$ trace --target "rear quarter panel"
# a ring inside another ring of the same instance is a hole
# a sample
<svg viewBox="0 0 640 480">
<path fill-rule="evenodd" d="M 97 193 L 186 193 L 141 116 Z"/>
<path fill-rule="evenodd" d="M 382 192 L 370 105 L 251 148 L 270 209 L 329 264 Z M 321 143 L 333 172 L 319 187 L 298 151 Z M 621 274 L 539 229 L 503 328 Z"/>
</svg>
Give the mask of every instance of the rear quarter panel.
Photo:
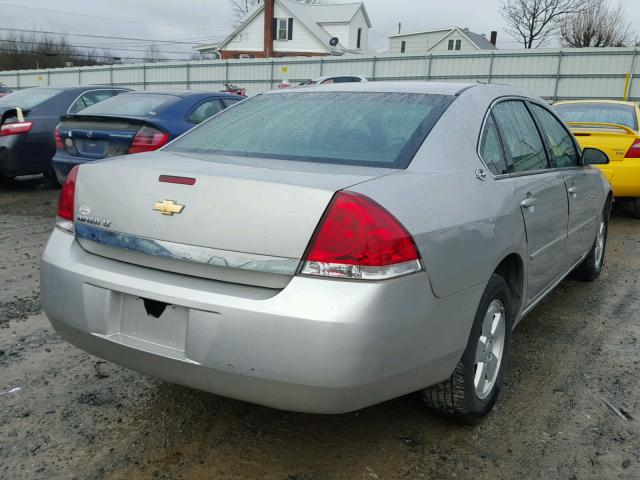
<svg viewBox="0 0 640 480">
<path fill-rule="evenodd" d="M 482 87 L 475 92 L 468 90 L 453 103 L 434 128 L 407 170 L 359 185 L 355 189 L 375 199 L 397 217 L 413 236 L 419 249 L 435 296 L 445 297 L 486 283 L 501 261 L 512 252 L 518 254 L 526 266 L 526 239 L 523 221 L 514 189 L 489 176 L 483 181 L 476 179 L 475 170 L 484 167 L 476 151 L 481 126 L 486 112 L 493 100 L 503 92 L 506 96 L 514 91 L 500 88 Z"/>
</svg>

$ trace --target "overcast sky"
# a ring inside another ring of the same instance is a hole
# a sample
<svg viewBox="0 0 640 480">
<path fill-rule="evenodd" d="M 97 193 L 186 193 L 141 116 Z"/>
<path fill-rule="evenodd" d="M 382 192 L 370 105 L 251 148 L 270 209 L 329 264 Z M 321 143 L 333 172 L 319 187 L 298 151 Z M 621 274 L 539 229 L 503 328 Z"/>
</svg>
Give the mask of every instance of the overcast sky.
<svg viewBox="0 0 640 480">
<path fill-rule="evenodd" d="M 85 34 L 115 36 L 184 42 L 159 45 L 166 58 L 185 58 L 180 52 L 190 52 L 192 46 L 186 42 L 216 43 L 225 37 L 232 29 L 233 20 L 229 0 L 58 0 L 54 2 L 41 0 L 0 0 L 0 29 L 14 28 L 47 30 L 72 34 Z M 518 44 L 505 33 L 502 19 L 499 12 L 500 0 L 459 0 L 455 1 L 405 0 L 363 0 L 373 24 L 370 34 L 371 46 L 381 50 L 387 47 L 387 34 L 396 32 L 400 21 L 404 32 L 451 26 L 467 27 L 476 32 L 489 34 L 490 30 L 498 30 L 498 48 L 518 48 Z M 128 40 L 112 40 L 74 36 L 68 36 L 71 42 L 78 45 L 109 47 L 113 50 L 122 49 L 119 53 L 123 56 L 142 56 L 141 52 L 148 43 Z M 640 0 L 620 0 L 632 25 L 640 25 Z M 328 0 L 332 3 L 344 3 L 346 0 Z M 640 36 L 640 26 L 637 32 Z"/>
</svg>

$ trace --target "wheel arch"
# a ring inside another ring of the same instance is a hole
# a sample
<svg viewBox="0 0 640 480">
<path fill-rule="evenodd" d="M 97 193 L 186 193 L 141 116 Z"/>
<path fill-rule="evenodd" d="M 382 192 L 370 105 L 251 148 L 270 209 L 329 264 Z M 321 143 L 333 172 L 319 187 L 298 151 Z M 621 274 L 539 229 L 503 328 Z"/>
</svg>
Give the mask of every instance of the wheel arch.
<svg viewBox="0 0 640 480">
<path fill-rule="evenodd" d="M 508 284 L 511 294 L 511 311 L 515 321 L 521 309 L 525 297 L 524 264 L 521 256 L 517 253 L 513 252 L 505 256 L 498 264 L 493 273 L 502 276 Z"/>
</svg>

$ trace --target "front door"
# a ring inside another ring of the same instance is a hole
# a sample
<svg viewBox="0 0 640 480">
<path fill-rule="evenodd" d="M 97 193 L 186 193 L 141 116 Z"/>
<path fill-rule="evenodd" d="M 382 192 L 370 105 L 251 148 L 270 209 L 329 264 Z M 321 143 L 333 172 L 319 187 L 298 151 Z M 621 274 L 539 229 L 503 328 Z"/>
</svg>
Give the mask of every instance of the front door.
<svg viewBox="0 0 640 480">
<path fill-rule="evenodd" d="M 528 108 L 522 100 L 508 100 L 499 103 L 493 107 L 493 114 L 499 129 L 509 162 L 508 169 L 512 177 L 506 181 L 515 183 L 516 199 L 519 202 L 526 231 L 527 245 L 527 305 L 533 301 L 562 274 L 565 254 L 568 218 L 568 200 L 564 179 L 561 173 L 551 168 L 542 138 Z"/>
<path fill-rule="evenodd" d="M 562 174 L 566 186 L 569 210 L 568 232 L 565 267 L 568 268 L 576 263 L 590 250 L 593 245 L 601 213 L 597 209 L 600 191 L 598 187 L 600 180 L 599 172 L 593 167 L 580 165 L 580 155 L 573 139 L 566 127 L 545 107 L 537 104 L 530 104 L 543 133 L 554 165 Z"/>
</svg>

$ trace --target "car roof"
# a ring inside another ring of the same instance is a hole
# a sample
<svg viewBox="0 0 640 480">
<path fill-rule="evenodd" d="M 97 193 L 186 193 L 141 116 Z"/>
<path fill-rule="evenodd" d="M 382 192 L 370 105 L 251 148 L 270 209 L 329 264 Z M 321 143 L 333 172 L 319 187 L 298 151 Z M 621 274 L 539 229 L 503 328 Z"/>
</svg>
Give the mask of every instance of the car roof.
<svg viewBox="0 0 640 480">
<path fill-rule="evenodd" d="M 148 94 L 167 95 L 179 97 L 186 97 L 196 95 L 209 95 L 225 97 L 226 96 L 237 97 L 237 95 L 225 92 L 207 91 L 196 90 L 178 89 L 156 89 L 152 90 L 132 91 L 126 93 L 128 94 L 136 94 L 141 95 Z"/>
<path fill-rule="evenodd" d="M 327 92 L 361 92 L 384 93 L 410 93 L 423 94 L 446 95 L 456 95 L 472 87 L 490 86 L 476 83 L 466 83 L 424 82 L 374 81 L 376 82 L 350 82 L 318 85 L 305 88 L 306 94 L 310 91 Z M 267 92 L 269 94 L 281 94 L 295 91 L 292 89 L 280 89 Z"/>
</svg>

